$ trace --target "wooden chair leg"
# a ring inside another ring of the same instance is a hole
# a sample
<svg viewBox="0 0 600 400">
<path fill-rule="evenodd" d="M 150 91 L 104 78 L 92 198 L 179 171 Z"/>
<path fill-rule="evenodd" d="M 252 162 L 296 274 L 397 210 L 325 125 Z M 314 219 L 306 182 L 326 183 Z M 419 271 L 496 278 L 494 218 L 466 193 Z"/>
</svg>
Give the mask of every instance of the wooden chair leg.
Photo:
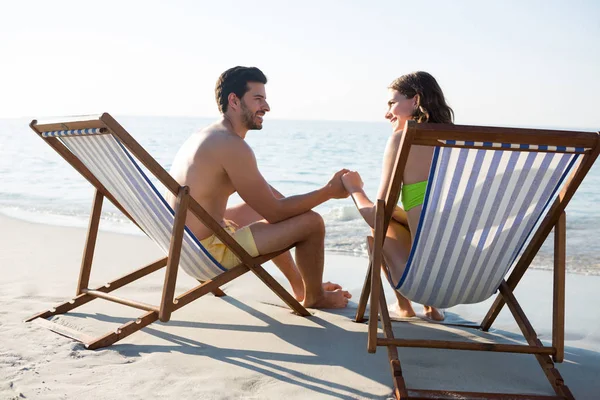
<svg viewBox="0 0 600 400">
<path fill-rule="evenodd" d="M 564 336 L 565 314 L 565 285 L 566 263 L 566 215 L 564 211 L 560 216 L 555 227 L 554 256 L 554 274 L 553 297 L 553 322 L 552 345 L 556 350 L 556 354 L 552 357 L 555 362 L 563 362 L 564 358 Z"/>
<path fill-rule="evenodd" d="M 188 209 L 189 193 L 189 188 L 185 186 L 180 188 L 176 201 L 174 222 L 165 277 L 159 315 L 159 319 L 163 322 L 168 322 L 173 308 L 174 293 L 178 269 L 186 219 Z"/>
<path fill-rule="evenodd" d="M 395 394 L 398 399 L 403 399 L 408 397 L 408 393 L 405 381 L 403 377 L 398 351 L 396 345 L 388 345 L 387 348 L 391 371 L 394 384 L 394 390 Z M 381 289 L 380 296 L 379 306 L 381 310 L 381 318 L 384 335 L 387 339 L 394 339 L 391 321 L 387 306 L 387 304 L 384 291 Z"/>
<path fill-rule="evenodd" d="M 357 322 L 364 322 L 364 316 L 371 289 L 371 280 L 372 258 L 372 245 L 373 237 L 369 236 L 367 238 L 367 244 L 369 251 L 369 263 L 363 286 L 356 313 L 354 321 Z"/>
<path fill-rule="evenodd" d="M 384 222 L 385 202 L 382 200 L 378 200 L 376 208 L 376 217 L 374 229 L 375 231 L 373 257 L 372 255 L 371 282 L 371 296 L 368 329 L 368 338 L 367 349 L 369 353 L 375 353 L 377 346 L 377 340 L 378 320 L 379 310 L 378 310 L 380 294 L 383 290 L 381 282 L 381 271 L 383 244 L 385 236 L 385 231 L 383 231 Z"/>
<path fill-rule="evenodd" d="M 91 269 L 95 247 L 97 236 L 100 219 L 103 200 L 103 195 L 96 189 L 90 217 L 86 241 L 80 272 L 76 294 L 79 295 L 83 293 L 83 290 L 88 288 Z"/>
<path fill-rule="evenodd" d="M 136 320 L 125 323 L 115 330 L 92 341 L 85 344 L 88 349 L 92 350 L 109 346 L 154 322 L 158 319 L 158 313 L 154 311 L 149 311 Z"/>
<path fill-rule="evenodd" d="M 506 281 L 503 281 L 500 286 L 500 293 L 508 306 L 523 334 L 530 346 L 544 347 L 538 336 L 514 295 Z M 555 367 L 553 362 L 549 355 L 539 354 L 534 354 L 537 360 L 551 385 L 557 395 L 569 399 L 573 399 L 572 395 L 568 387 L 564 384 L 564 380 L 559 372 Z"/>
</svg>

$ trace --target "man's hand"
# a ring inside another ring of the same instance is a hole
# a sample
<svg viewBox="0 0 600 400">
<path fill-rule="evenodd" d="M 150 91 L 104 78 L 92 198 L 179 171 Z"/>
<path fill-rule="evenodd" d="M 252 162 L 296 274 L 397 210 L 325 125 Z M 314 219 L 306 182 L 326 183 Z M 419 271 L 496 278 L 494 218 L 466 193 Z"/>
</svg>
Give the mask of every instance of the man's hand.
<svg viewBox="0 0 600 400">
<path fill-rule="evenodd" d="M 346 190 L 342 182 L 341 177 L 350 171 L 346 169 L 342 169 L 334 174 L 326 186 L 330 194 L 331 198 L 340 199 L 346 198 L 350 195 Z"/>
<path fill-rule="evenodd" d="M 362 190 L 363 186 L 363 182 L 358 172 L 354 171 L 350 171 L 342 175 L 341 179 L 344 186 L 347 191 L 351 193 Z"/>
</svg>

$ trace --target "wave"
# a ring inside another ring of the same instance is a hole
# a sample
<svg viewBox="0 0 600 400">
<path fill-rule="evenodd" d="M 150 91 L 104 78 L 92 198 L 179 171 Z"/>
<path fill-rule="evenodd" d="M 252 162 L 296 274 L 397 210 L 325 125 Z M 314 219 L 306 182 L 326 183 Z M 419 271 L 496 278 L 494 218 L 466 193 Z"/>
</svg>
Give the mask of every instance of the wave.
<svg viewBox="0 0 600 400">
<path fill-rule="evenodd" d="M 54 210 L 35 208 L 28 208 L 4 206 L 0 206 L 0 214 L 13 218 L 29 222 L 64 227 L 88 228 L 89 220 L 89 213 L 72 211 L 58 212 Z M 137 235 L 144 235 L 139 229 L 125 217 L 119 214 L 108 211 L 103 211 L 100 220 L 100 229 L 109 232 Z"/>
<path fill-rule="evenodd" d="M 324 213 L 323 217 L 326 222 L 331 221 L 350 221 L 362 219 L 362 217 L 358 211 L 355 206 L 339 206 L 331 209 Z"/>
</svg>

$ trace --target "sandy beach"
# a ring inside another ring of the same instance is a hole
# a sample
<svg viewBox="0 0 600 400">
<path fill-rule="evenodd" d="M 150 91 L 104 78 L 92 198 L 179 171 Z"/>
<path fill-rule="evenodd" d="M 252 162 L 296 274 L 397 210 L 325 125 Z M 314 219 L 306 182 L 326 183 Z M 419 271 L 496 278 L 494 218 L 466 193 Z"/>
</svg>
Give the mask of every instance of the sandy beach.
<svg viewBox="0 0 600 400">
<path fill-rule="evenodd" d="M 352 322 L 367 263 L 365 258 L 327 254 L 325 279 L 337 282 L 350 290 L 355 298 L 346 310 L 310 310 L 315 314 L 308 318 L 297 317 L 250 272 L 223 287 L 228 297 L 218 298 L 208 295 L 175 312 L 169 324 L 156 323 L 108 348 L 92 351 L 72 340 L 53 333 L 37 323 L 23 323 L 25 318 L 74 296 L 85 235 L 85 229 L 36 224 L 0 216 L 0 399 L 163 399 L 313 399 L 330 398 L 353 399 L 384 399 L 392 396 L 392 383 L 385 349 L 380 347 L 375 355 L 366 352 L 366 324 Z M 533 356 L 440 350 L 400 349 L 400 356 L 407 384 L 413 388 L 446 389 L 477 391 L 554 394 Z M 595 399 L 600 389 L 600 312 L 595 306 L 600 300 L 600 277 L 569 274 L 567 278 L 565 362 L 557 366 L 576 399 Z M 154 244 L 144 237 L 102 231 L 99 236 L 90 286 L 98 285 L 161 257 Z M 419 318 L 393 324 L 396 336 L 410 338 L 493 340 L 502 343 L 524 342 L 509 312 L 504 309 L 490 334 L 436 324 L 424 324 Z M 543 342 L 551 340 L 552 274 L 546 271 L 531 270 L 527 274 L 515 293 Z M 90 335 L 100 335 L 139 315 L 140 311 L 101 300 L 95 300 L 71 313 L 54 318 L 56 322 Z M 158 272 L 116 292 L 139 301 L 158 304 L 164 272 Z M 479 321 L 488 309 L 490 300 L 480 304 L 456 307 L 446 311 L 448 322 Z M 180 271 L 177 293 L 194 287 L 194 281 Z M 266 264 L 267 269 L 285 286 L 289 287 L 274 265 Z M 386 296 L 390 302 L 393 295 L 389 289 Z"/>
</svg>

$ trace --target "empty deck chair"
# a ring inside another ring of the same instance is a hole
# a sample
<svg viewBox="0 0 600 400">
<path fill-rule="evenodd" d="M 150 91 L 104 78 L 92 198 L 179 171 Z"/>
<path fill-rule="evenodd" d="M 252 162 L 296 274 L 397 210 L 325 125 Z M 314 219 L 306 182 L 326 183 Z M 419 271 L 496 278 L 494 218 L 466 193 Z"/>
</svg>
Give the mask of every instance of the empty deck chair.
<svg viewBox="0 0 600 400">
<path fill-rule="evenodd" d="M 286 251 L 252 257 L 189 195 L 189 189 L 179 184 L 107 113 L 96 117 L 88 116 L 53 122 L 31 121 L 30 127 L 96 188 L 76 294 L 75 298 L 31 317 L 27 321 L 65 313 L 96 298 L 108 300 L 144 310 L 144 315 L 98 338 L 91 338 L 54 323 L 45 323 L 50 329 L 83 342 L 87 348 L 93 349 L 108 346 L 159 319 L 164 322 L 169 321 L 171 313 L 207 293 L 212 292 L 218 296 L 226 295 L 218 288 L 250 270 L 296 312 L 304 317 L 311 314 L 262 268 L 261 264 Z M 93 256 L 103 200 L 106 196 L 109 200 L 158 245 L 165 254 L 164 258 L 95 289 L 88 288 Z M 228 270 L 221 266 L 203 247 L 199 241 L 185 225 L 185 220 L 188 210 L 216 234 L 218 238 L 232 250 L 241 261 L 240 265 Z M 167 266 L 160 305 L 151 305 L 114 296 L 108 293 L 160 269 Z M 175 298 L 175 286 L 179 267 L 202 284 Z M 170 191 L 177 197 L 175 211 L 171 208 L 141 168 L 139 162 Z"/>
<path fill-rule="evenodd" d="M 503 394 L 456 392 L 433 390 L 408 390 L 402 374 L 397 347 L 414 347 L 509 352 L 535 354 L 557 396 L 547 398 L 573 398 L 553 363 L 564 359 L 565 208 L 600 152 L 600 135 L 596 133 L 428 124 L 419 124 L 409 120 L 404 130 L 387 196 L 377 201 L 373 244 L 371 248 L 369 268 L 355 319 L 362 322 L 370 293 L 370 310 L 368 336 L 368 352 L 375 352 L 378 346 L 387 346 L 397 398 L 464 398 L 502 398 Z M 394 338 L 380 276 L 381 265 L 386 269 L 382 254 L 385 235 L 401 189 L 403 173 L 410 149 L 414 145 L 435 147 L 424 201 L 417 232 L 413 233 L 413 245 L 403 274 L 398 282 L 390 282 L 402 295 L 415 302 L 445 308 L 455 305 L 481 302 L 499 291 L 497 298 L 481 324 L 472 327 L 487 331 L 506 302 L 529 345 L 490 344 Z M 552 347 L 543 345 L 514 296 L 513 291 L 553 227 L 555 232 L 554 299 Z M 382 321 L 384 337 L 378 337 L 378 316 Z M 511 267 L 513 272 L 504 280 Z"/>
</svg>

